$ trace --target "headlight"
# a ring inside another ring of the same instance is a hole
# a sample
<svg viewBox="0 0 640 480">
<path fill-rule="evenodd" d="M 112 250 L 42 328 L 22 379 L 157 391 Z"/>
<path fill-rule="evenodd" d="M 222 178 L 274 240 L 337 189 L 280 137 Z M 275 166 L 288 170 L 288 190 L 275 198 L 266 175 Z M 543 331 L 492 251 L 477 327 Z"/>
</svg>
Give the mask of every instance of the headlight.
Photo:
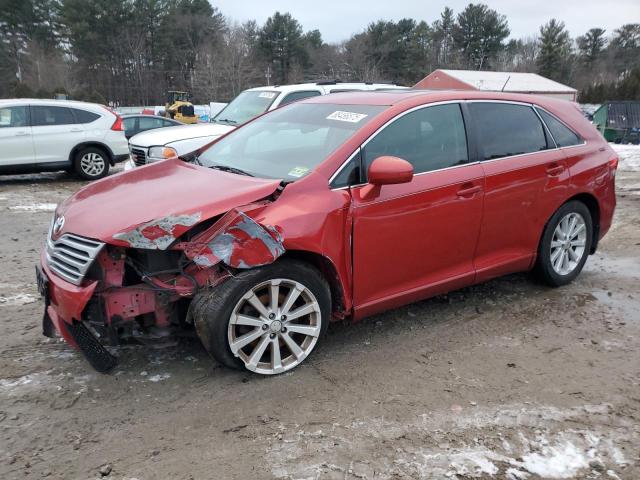
<svg viewBox="0 0 640 480">
<path fill-rule="evenodd" d="M 148 158 L 149 161 L 158 161 L 177 156 L 177 151 L 171 147 L 159 146 L 149 148 Z"/>
</svg>

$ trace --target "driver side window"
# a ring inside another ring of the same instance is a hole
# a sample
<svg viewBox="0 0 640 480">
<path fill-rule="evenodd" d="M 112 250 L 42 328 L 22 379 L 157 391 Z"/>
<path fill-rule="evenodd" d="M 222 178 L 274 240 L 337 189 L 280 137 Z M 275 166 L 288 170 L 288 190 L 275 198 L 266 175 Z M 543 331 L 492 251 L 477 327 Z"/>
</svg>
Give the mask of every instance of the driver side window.
<svg viewBox="0 0 640 480">
<path fill-rule="evenodd" d="M 381 156 L 393 156 L 401 158 L 411 163 L 416 174 L 445 168 L 467 163 L 469 159 L 465 129 L 461 108 L 459 104 L 446 104 L 422 108 L 402 116 L 386 127 L 380 132 L 368 143 L 363 148 L 364 171 L 366 172 L 373 160 Z"/>
</svg>

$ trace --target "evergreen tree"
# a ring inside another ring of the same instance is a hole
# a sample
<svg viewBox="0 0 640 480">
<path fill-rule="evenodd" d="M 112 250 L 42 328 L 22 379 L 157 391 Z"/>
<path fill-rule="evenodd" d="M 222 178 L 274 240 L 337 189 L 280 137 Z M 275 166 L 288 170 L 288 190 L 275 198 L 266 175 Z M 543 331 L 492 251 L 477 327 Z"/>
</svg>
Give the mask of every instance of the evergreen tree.
<svg viewBox="0 0 640 480">
<path fill-rule="evenodd" d="M 495 10 L 489 9 L 485 4 L 469 4 L 457 17 L 457 22 L 453 30 L 453 36 L 457 50 L 461 52 L 465 67 L 477 70 L 488 69 L 490 63 L 497 55 L 503 47 L 503 42 L 508 36 L 510 32 L 505 15 L 499 15 Z"/>
<path fill-rule="evenodd" d="M 538 72 L 542 75 L 561 82 L 568 82 L 570 71 L 571 43 L 569 34 L 566 30 L 563 22 L 552 19 L 546 24 L 540 27 L 540 38 L 539 36 L 540 49 L 537 60 Z"/>
<path fill-rule="evenodd" d="M 276 12 L 272 17 L 268 18 L 258 37 L 258 49 L 268 63 L 274 65 L 276 84 L 287 84 L 294 64 L 305 65 L 308 61 L 308 57 L 303 36 L 303 30 L 299 22 L 288 13 L 283 14 Z"/>
</svg>

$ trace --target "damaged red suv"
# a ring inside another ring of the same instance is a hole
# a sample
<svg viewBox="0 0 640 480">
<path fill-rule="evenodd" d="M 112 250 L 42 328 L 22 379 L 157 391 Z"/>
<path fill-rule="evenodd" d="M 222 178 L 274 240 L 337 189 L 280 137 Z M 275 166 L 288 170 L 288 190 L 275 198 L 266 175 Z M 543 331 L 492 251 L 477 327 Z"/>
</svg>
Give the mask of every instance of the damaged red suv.
<svg viewBox="0 0 640 480">
<path fill-rule="evenodd" d="M 40 288 L 45 297 L 44 333 L 51 336 L 58 332 L 100 371 L 109 371 L 117 362 L 104 345 L 171 336 L 193 328 L 211 355 L 223 365 L 263 374 L 278 374 L 298 366 L 315 348 L 333 319 L 354 319 L 514 272 L 534 269 L 549 285 L 562 286 L 575 278 L 611 224 L 615 203 L 614 180 L 618 157 L 572 103 L 547 98 L 501 93 L 408 91 L 339 94 L 305 100 L 273 111 L 231 132 L 188 159 L 171 159 L 95 182 L 85 187 L 57 207 L 37 271 Z"/>
</svg>

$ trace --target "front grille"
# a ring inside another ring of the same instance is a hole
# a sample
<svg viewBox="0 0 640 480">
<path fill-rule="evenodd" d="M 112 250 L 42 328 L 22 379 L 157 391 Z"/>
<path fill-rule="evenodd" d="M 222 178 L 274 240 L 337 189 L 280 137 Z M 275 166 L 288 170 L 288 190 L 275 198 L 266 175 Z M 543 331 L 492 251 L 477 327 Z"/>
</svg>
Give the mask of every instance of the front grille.
<svg viewBox="0 0 640 480">
<path fill-rule="evenodd" d="M 146 164 L 146 150 L 139 148 L 133 147 L 132 146 L 130 150 L 132 159 L 133 160 L 136 166 L 142 166 Z"/>
<path fill-rule="evenodd" d="M 91 265 L 105 244 L 101 242 L 83 237 L 67 233 L 63 235 L 58 239 L 54 241 L 48 236 L 45 250 L 48 267 L 55 273 L 62 278 L 76 285 L 80 285 Z"/>
</svg>

